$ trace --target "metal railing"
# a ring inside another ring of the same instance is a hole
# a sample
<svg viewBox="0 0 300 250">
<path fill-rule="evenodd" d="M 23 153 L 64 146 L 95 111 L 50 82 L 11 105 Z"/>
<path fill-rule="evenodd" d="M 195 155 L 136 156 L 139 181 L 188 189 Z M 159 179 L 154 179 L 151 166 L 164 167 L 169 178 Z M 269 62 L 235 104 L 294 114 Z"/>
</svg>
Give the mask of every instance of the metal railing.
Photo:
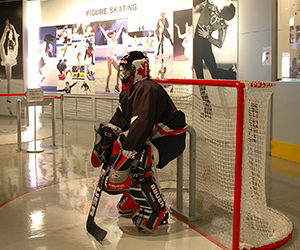
<svg viewBox="0 0 300 250">
<path fill-rule="evenodd" d="M 56 132 L 55 125 L 55 107 L 54 103 L 55 97 L 48 97 L 43 99 L 43 101 L 33 102 L 29 102 L 25 99 L 22 100 L 18 99 L 17 102 L 17 130 L 18 146 L 17 151 L 21 151 L 22 150 L 21 127 L 21 108 L 27 108 L 31 106 L 43 106 L 51 104 L 52 112 L 52 146 L 55 146 L 55 136 Z M 36 121 L 34 121 L 34 143 L 36 143 Z M 28 117 L 28 110 L 27 112 L 27 119 Z M 28 119 L 27 121 L 27 126 L 28 124 Z"/>
<path fill-rule="evenodd" d="M 184 206 L 183 201 L 183 194 L 184 190 L 183 185 L 183 153 L 177 157 L 177 179 L 176 186 L 177 184 L 176 203 L 176 207 L 174 208 L 172 207 L 170 208 L 173 213 L 187 221 L 191 221 L 198 220 L 202 218 L 202 216 L 196 212 L 196 133 L 194 129 L 190 125 L 187 130 L 190 136 L 189 159 L 189 207 Z"/>
</svg>

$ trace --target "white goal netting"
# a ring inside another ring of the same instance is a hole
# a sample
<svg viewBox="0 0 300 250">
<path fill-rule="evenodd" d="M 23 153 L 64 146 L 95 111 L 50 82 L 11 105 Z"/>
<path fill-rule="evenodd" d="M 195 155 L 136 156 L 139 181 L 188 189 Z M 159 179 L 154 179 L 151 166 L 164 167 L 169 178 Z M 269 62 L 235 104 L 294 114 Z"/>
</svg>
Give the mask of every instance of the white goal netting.
<svg viewBox="0 0 300 250">
<path fill-rule="evenodd" d="M 239 241 L 238 245 L 240 249 L 259 248 L 283 241 L 292 233 L 292 223 L 285 215 L 269 207 L 266 200 L 266 188 L 265 184 L 266 164 L 267 125 L 270 97 L 275 90 L 275 83 L 250 82 L 245 81 L 244 95 L 243 136 L 242 140 L 243 150 L 239 153 L 236 146 L 237 132 L 237 87 L 203 86 L 175 84 L 170 86 L 165 86 L 177 107 L 186 114 L 187 123 L 195 129 L 197 137 L 196 153 L 197 205 L 197 212 L 203 214 L 203 223 L 199 222 L 199 226 L 209 235 L 214 234 L 214 230 L 220 229 L 224 232 L 221 238 L 216 237 L 222 244 L 232 247 L 233 222 L 237 212 L 234 207 L 236 175 L 236 158 L 238 153 L 242 158 L 241 191 Z M 162 170 L 160 174 L 160 181 L 173 180 L 176 176 L 176 161 Z M 184 156 L 184 181 L 188 182 L 189 161 L 187 152 Z M 189 185 L 185 184 L 186 189 Z M 207 226 L 206 222 L 211 224 Z M 210 83 L 219 81 L 215 80 Z"/>
</svg>

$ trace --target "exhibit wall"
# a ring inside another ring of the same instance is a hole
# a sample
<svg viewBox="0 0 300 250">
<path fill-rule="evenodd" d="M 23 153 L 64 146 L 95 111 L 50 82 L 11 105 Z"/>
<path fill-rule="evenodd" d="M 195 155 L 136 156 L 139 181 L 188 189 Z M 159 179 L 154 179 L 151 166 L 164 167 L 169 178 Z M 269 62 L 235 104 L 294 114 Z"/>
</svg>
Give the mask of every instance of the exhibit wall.
<svg viewBox="0 0 300 250">
<path fill-rule="evenodd" d="M 154 0 L 149 3 L 140 0 L 114 1 L 78 0 L 26 1 L 26 7 L 23 11 L 24 29 L 27 33 L 25 44 L 28 56 L 24 61 L 28 67 L 23 86 L 30 88 L 42 87 L 47 92 L 75 94 L 118 95 L 121 89 L 121 84 L 117 74 L 119 61 L 126 52 L 136 50 L 142 50 L 149 58 L 152 78 L 179 78 L 236 79 L 237 49 L 237 1 L 219 0 L 210 1 L 204 0 L 173 1 L 169 0 L 163 1 Z M 203 42 L 208 48 L 203 51 Z M 195 33 L 201 41 L 195 40 Z M 226 7 L 231 14 L 225 13 Z M 6 93 L 5 89 L 1 89 L 1 93 Z M 200 65 L 195 72 L 195 65 Z M 216 72 L 226 72 L 226 74 L 220 74 Z M 3 112 L 0 106 L 0 114 Z"/>
<path fill-rule="evenodd" d="M 179 23 L 185 33 L 184 26 L 187 21 L 192 26 L 192 1 L 152 1 L 151 4 L 140 1 L 119 1 L 109 2 L 91 1 L 44 1 L 40 2 L 41 15 L 39 44 L 41 48 L 40 77 L 40 86 L 44 87 L 45 91 L 64 91 L 67 87 L 72 94 L 101 94 L 118 95 L 121 87 L 117 74 L 119 60 L 127 51 L 140 50 L 148 55 L 150 63 L 151 74 L 152 78 L 161 77 L 192 77 L 191 59 L 184 56 L 184 48 L 180 50 L 181 40 L 174 44 L 174 23 Z M 44 53 L 46 42 L 50 43 L 51 53 Z M 164 31 L 160 30 L 159 23 L 164 19 Z M 179 63 L 176 71 L 174 63 L 176 59 Z M 51 41 L 46 41 L 46 36 L 50 36 Z M 174 52 L 179 57 L 183 59 L 174 58 Z M 188 47 L 192 47 L 191 39 Z M 185 15 L 180 15 L 181 10 Z"/>
</svg>

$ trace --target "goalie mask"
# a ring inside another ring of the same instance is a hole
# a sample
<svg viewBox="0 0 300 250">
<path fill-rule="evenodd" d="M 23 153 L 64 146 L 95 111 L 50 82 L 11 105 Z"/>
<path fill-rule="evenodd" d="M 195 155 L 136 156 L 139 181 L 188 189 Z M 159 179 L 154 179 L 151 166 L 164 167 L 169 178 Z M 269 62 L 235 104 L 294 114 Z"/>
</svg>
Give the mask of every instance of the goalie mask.
<svg viewBox="0 0 300 250">
<path fill-rule="evenodd" d="M 139 82 L 145 79 L 149 78 L 149 60 L 148 58 L 143 52 L 139 51 L 132 51 L 130 52 L 129 52 L 121 58 L 119 65 L 119 78 L 121 79 L 122 83 L 122 89 L 129 88 L 138 82 Z"/>
</svg>

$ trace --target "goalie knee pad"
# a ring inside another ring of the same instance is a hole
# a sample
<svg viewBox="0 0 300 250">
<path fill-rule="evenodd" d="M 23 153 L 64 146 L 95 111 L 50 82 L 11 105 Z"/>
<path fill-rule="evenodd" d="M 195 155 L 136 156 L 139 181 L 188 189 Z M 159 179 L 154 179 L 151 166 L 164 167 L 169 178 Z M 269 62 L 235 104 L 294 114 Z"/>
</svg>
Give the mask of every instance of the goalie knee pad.
<svg viewBox="0 0 300 250">
<path fill-rule="evenodd" d="M 107 182 L 107 186 L 108 190 L 112 190 L 117 191 L 120 193 L 121 193 L 125 192 L 128 187 L 130 186 L 131 182 L 130 175 L 129 177 L 130 171 L 130 169 L 131 168 L 118 170 L 117 165 L 115 169 L 111 169 L 109 176 L 109 178 Z M 130 163 L 128 163 L 129 165 L 130 167 Z"/>
<path fill-rule="evenodd" d="M 116 171 L 110 167 L 104 171 L 100 177 L 99 184 L 99 185 L 102 189 L 104 191 L 109 194 L 114 195 L 122 193 L 124 193 L 127 189 L 131 183 L 131 181 L 129 175 L 129 169 L 124 171 Z"/>
<path fill-rule="evenodd" d="M 122 145 L 122 141 L 124 140 L 124 136 L 121 135 L 115 142 L 112 150 L 112 154 L 116 156 L 116 161 L 112 164 L 109 176 L 107 183 L 107 189 L 113 191 L 121 193 L 124 193 L 130 185 L 131 183 L 130 172 L 131 168 L 131 164 L 133 163 L 136 152 L 134 151 L 129 151 L 123 150 Z"/>
</svg>

